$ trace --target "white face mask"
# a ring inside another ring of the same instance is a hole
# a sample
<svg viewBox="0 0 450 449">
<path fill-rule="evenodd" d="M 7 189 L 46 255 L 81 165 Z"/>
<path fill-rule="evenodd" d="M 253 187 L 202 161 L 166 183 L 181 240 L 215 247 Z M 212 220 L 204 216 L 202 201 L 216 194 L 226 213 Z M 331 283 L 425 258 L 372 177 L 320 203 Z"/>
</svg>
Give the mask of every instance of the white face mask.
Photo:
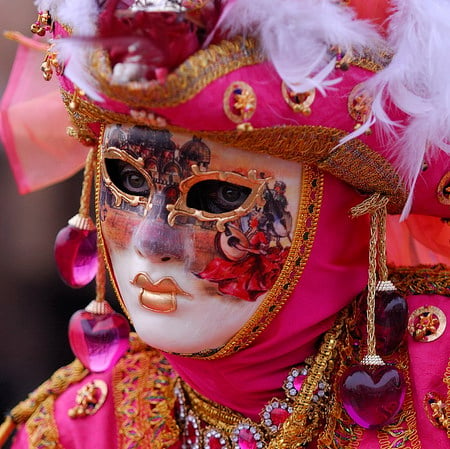
<svg viewBox="0 0 450 449">
<path fill-rule="evenodd" d="M 164 351 L 180 353 L 192 353 L 219 347 L 225 344 L 250 318 L 274 284 L 286 260 L 293 236 L 301 188 L 301 166 L 297 163 L 204 141 L 191 136 L 173 135 L 167 131 L 110 124 L 105 130 L 101 150 L 101 180 L 99 192 L 99 211 L 102 234 L 118 291 L 138 333 L 145 342 Z"/>
</svg>

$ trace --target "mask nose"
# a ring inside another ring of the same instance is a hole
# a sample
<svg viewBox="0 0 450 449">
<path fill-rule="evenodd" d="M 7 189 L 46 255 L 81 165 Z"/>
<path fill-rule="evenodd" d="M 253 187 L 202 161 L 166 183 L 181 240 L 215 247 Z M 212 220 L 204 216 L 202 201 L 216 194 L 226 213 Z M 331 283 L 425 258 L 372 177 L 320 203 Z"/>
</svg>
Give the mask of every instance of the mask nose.
<svg viewBox="0 0 450 449">
<path fill-rule="evenodd" d="M 139 255 L 155 263 L 166 262 L 173 260 L 183 260 L 186 254 L 189 254 L 192 239 L 190 237 L 191 232 L 188 226 L 177 226 L 173 227 L 169 226 L 166 219 L 159 217 L 155 218 L 150 211 L 138 227 L 133 237 L 134 248 Z"/>
</svg>

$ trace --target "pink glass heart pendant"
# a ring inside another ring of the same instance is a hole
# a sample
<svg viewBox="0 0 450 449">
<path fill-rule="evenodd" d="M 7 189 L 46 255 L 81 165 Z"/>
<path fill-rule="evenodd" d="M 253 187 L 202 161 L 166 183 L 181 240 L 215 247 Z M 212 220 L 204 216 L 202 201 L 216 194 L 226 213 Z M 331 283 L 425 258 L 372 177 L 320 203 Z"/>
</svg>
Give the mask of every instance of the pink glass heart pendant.
<svg viewBox="0 0 450 449">
<path fill-rule="evenodd" d="M 348 372 L 344 375 L 341 387 L 341 397 L 344 409 L 357 425 L 369 429 L 376 429 L 384 426 L 392 422 L 400 410 L 403 404 L 405 395 L 405 383 L 402 374 L 393 365 L 373 366 L 357 365 L 350 368 Z"/>
<path fill-rule="evenodd" d="M 77 215 L 69 221 L 69 225 L 60 230 L 56 238 L 54 248 L 54 254 L 58 270 L 61 277 L 65 283 L 74 288 L 83 287 L 92 281 L 96 274 L 98 265 L 97 254 L 97 241 L 95 225 L 89 217 L 83 217 Z"/>
<path fill-rule="evenodd" d="M 114 366 L 118 360 L 127 350 L 129 346 L 129 332 L 130 330 L 128 322 L 124 316 L 113 311 L 109 305 L 105 302 L 99 303 L 93 300 L 86 309 L 77 311 L 71 318 L 69 326 L 69 339 L 72 350 L 77 358 L 92 372 L 103 372 Z M 94 308 L 101 304 L 102 308 L 101 314 Z"/>
</svg>

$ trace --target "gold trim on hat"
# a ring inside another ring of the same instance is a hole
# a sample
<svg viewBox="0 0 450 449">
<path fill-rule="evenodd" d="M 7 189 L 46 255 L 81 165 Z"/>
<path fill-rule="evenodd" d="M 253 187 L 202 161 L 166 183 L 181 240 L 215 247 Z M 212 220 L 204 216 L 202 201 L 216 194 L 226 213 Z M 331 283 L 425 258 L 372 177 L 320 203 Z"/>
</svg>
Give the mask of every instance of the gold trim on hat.
<svg viewBox="0 0 450 449">
<path fill-rule="evenodd" d="M 166 82 L 162 84 L 156 80 L 133 81 L 123 84 L 112 84 L 112 68 L 107 52 L 103 50 L 94 51 L 91 56 L 90 69 L 93 76 L 99 83 L 100 91 L 108 97 L 125 103 L 132 108 L 158 108 L 174 106 L 187 101 L 192 98 L 212 82 L 230 72 L 246 66 L 254 65 L 263 61 L 263 56 L 254 39 L 244 39 L 240 37 L 230 41 L 223 41 L 218 45 L 212 45 L 205 49 L 197 52 L 183 63 L 173 72 L 168 75 Z"/>
<path fill-rule="evenodd" d="M 165 128 L 175 133 L 194 134 L 199 137 L 249 151 L 266 154 L 288 160 L 313 165 L 346 182 L 362 192 L 369 194 L 378 192 L 390 199 L 388 209 L 390 213 L 400 213 L 407 198 L 407 190 L 395 169 L 390 163 L 360 140 L 355 138 L 341 145 L 338 142 L 349 134 L 345 131 L 335 128 L 308 125 L 298 126 L 282 126 L 262 128 L 256 128 L 250 132 L 242 132 L 238 130 L 224 131 L 192 131 L 169 125 Z M 72 134 L 82 141 L 94 142 L 99 139 L 88 124 L 94 123 L 109 124 L 120 123 L 145 126 L 149 126 L 145 118 L 138 115 L 133 116 L 109 111 L 80 98 L 75 112 L 67 108 L 73 122 Z M 62 97 L 67 107 L 73 97 L 63 90 Z"/>
</svg>

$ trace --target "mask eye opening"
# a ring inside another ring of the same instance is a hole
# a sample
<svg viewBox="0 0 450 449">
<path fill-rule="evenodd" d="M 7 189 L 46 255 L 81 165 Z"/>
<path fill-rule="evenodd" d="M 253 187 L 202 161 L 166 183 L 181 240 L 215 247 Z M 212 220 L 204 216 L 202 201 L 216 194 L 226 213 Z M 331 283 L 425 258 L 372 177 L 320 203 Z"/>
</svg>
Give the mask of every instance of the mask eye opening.
<svg viewBox="0 0 450 449">
<path fill-rule="evenodd" d="M 225 224 L 247 214 L 256 206 L 263 207 L 265 203 L 263 193 L 268 182 L 272 178 L 257 178 L 256 174 L 256 170 L 250 170 L 246 176 L 235 172 L 221 171 L 210 171 L 202 172 L 197 165 L 193 165 L 192 168 L 193 175 L 187 178 L 180 183 L 180 195 L 175 204 L 165 206 L 169 212 L 168 219 L 169 225 L 173 226 L 177 216 L 188 216 L 204 222 L 215 222 L 216 227 L 219 232 L 224 232 L 225 228 Z M 244 201 L 235 209 L 221 213 L 214 213 L 194 208 L 188 206 L 188 196 L 190 189 L 199 183 L 205 181 L 217 181 L 243 187 L 248 188 L 250 191 Z"/>
<path fill-rule="evenodd" d="M 102 152 L 101 171 L 101 175 L 105 185 L 114 197 L 114 207 L 120 207 L 123 201 L 132 206 L 143 206 L 146 214 L 151 207 L 151 202 L 155 192 L 155 187 L 151 177 L 144 168 L 144 161 L 142 157 L 136 158 L 134 157 L 126 151 L 115 147 L 108 147 Z M 126 192 L 114 183 L 113 178 L 108 170 L 108 161 L 121 161 L 130 166 L 144 179 L 148 189 L 146 195 L 135 195 Z"/>
</svg>

